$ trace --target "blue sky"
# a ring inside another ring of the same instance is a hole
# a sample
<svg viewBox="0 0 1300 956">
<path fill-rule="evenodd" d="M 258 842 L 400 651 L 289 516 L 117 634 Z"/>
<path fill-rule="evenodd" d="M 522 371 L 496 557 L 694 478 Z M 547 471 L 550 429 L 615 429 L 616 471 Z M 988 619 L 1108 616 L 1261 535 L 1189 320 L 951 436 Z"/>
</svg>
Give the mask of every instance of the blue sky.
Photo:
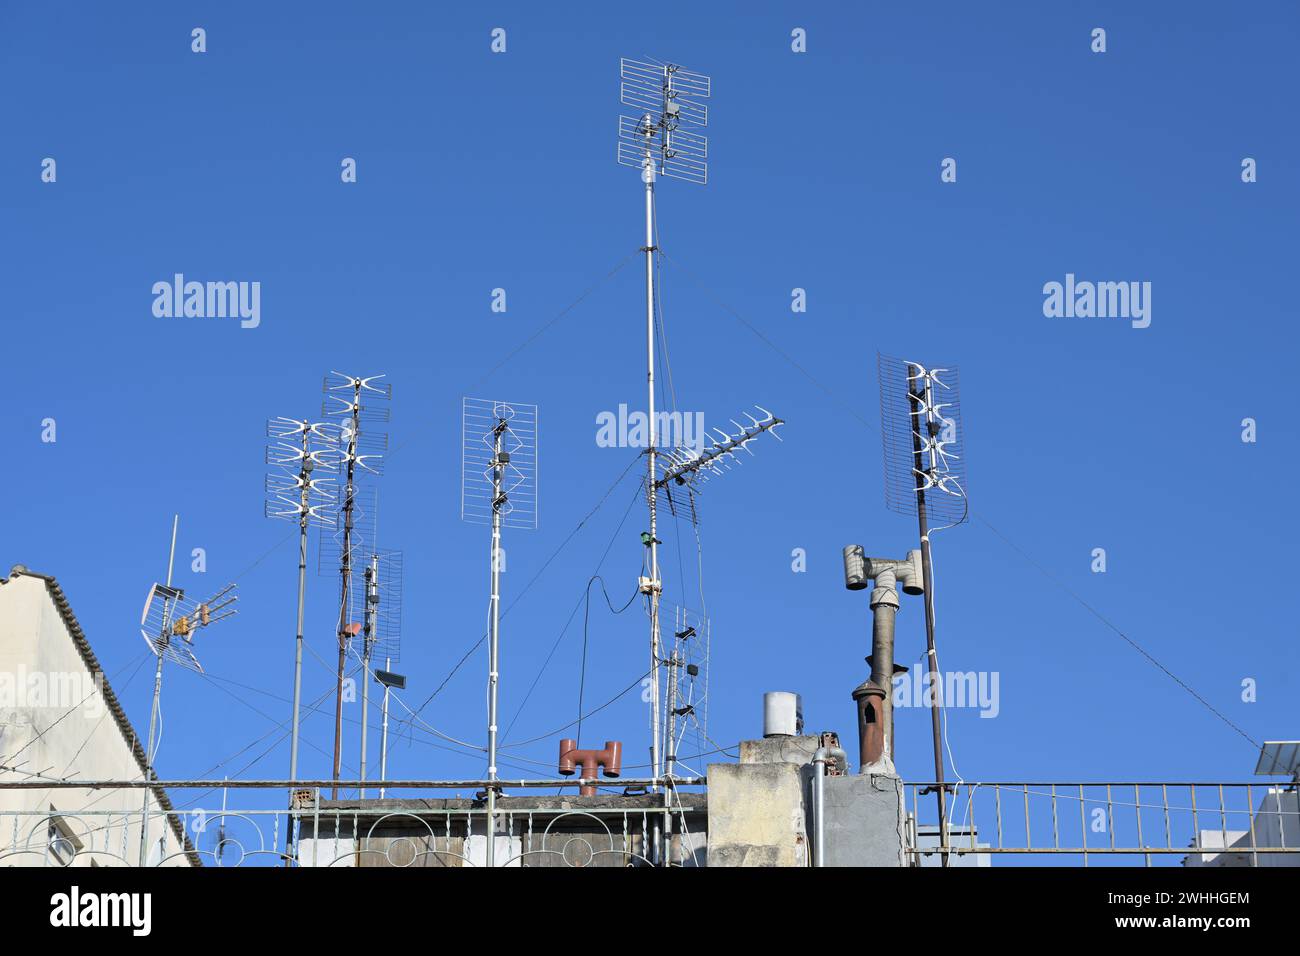
<svg viewBox="0 0 1300 956">
<path fill-rule="evenodd" d="M 640 181 L 613 161 L 620 55 L 662 57 L 712 75 L 711 184 L 660 186 L 665 318 L 677 404 L 718 424 L 757 403 L 786 418 L 785 443 L 763 442 L 756 461 L 710 486 L 702 500 L 703 594 L 712 620 L 710 737 L 725 745 L 759 734 L 764 690 L 802 692 L 808 728 L 853 736 L 852 688 L 865 677 L 870 635 L 866 596 L 843 590 L 839 550 L 850 542 L 887 556 L 915 547 L 915 523 L 884 509 L 875 352 L 961 366 L 972 522 L 935 537 L 940 658 L 946 670 L 999 672 L 1000 714 L 950 713 L 951 751 L 965 779 L 1248 779 L 1253 747 L 1061 589 L 1070 588 L 1256 740 L 1296 737 L 1295 515 L 1280 506 L 1298 459 L 1292 383 L 1296 177 L 1294 5 L 966 4 L 660 4 L 652 16 L 599 4 L 445 6 L 208 4 L 0 6 L 0 274 L 5 292 L 6 496 L 0 559 L 56 575 L 142 731 L 151 692 L 136 622 L 148 584 L 163 574 L 172 512 L 181 513 L 180 555 L 206 549 L 207 574 L 177 573 L 193 597 L 238 578 L 241 614 L 201 640 L 209 681 L 172 669 L 164 685 L 161 775 L 287 775 L 288 743 L 277 743 L 291 688 L 296 559 L 291 526 L 262 517 L 262 432 L 268 416 L 316 416 L 323 372 L 385 373 L 393 384 L 393 453 L 382 486 L 384 545 L 405 550 L 404 650 L 410 705 L 422 703 L 482 632 L 487 598 L 485 529 L 459 521 L 459 405 L 462 394 L 538 403 L 542 422 L 541 528 L 506 536 L 508 605 L 628 465 L 630 450 L 596 447 L 596 414 L 644 402 L 643 274 L 633 255 L 642 242 Z M 645 520 L 627 480 L 556 556 L 503 623 L 502 713 L 508 723 L 598 568 L 616 607 L 634 590 Z M 587 706 L 612 698 L 645 670 L 646 628 L 639 607 L 611 616 L 596 589 L 590 611 Z M 193 279 L 261 282 L 261 325 L 153 316 L 151 286 L 179 272 Z M 1042 286 L 1065 277 L 1152 283 L 1152 323 L 1044 317 Z M 512 732 L 520 741 L 576 717 L 583 616 L 580 606 Z M 483 740 L 485 659 L 480 651 L 423 711 L 423 720 L 454 738 Z M 419 732 L 392 745 L 392 777 L 475 777 L 485 761 Z M 645 763 L 645 707 L 633 692 L 584 722 L 584 742 L 623 739 L 630 768 Z M 694 538 L 664 527 L 665 601 L 699 608 Z M 928 714 L 899 711 L 898 765 L 909 780 L 932 775 Z M 332 661 L 334 579 L 309 579 L 309 644 Z M 303 776 L 328 775 L 332 713 L 306 720 Z M 925 645 L 920 602 L 903 599 L 897 657 L 914 663 Z M 556 740 L 512 750 L 516 777 L 553 771 Z M 309 655 L 304 699 L 326 693 L 333 675 Z M 357 159 L 358 183 L 340 182 L 342 158 Z M 1258 183 L 1241 182 L 1242 158 L 1258 160 Z M 958 160 L 957 183 L 940 183 L 943 158 Z M 42 158 L 57 159 L 57 183 L 40 182 Z M 207 53 L 190 52 L 193 27 L 207 29 Z M 501 359 L 563 312 L 560 319 L 498 369 Z M 1090 52 L 1091 29 L 1107 29 L 1107 52 Z M 807 289 L 807 313 L 790 311 L 792 288 Z M 490 52 L 492 28 L 507 30 L 507 52 Z M 1093 548 L 1107 550 L 1107 573 L 1090 572 Z M 1258 442 L 1240 440 L 1244 417 L 1258 420 Z M 508 312 L 490 311 L 492 289 L 506 289 Z M 793 28 L 807 30 L 807 53 L 790 51 Z M 40 441 L 44 418 L 57 420 L 57 442 Z M 807 572 L 792 572 L 792 549 L 807 551 Z"/>
</svg>

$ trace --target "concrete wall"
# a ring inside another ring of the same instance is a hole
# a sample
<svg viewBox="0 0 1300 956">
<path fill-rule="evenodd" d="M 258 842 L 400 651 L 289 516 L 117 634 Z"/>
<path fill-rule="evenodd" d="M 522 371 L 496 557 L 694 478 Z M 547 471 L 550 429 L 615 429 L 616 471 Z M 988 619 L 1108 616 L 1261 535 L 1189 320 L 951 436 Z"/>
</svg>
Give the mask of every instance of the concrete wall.
<svg viewBox="0 0 1300 956">
<path fill-rule="evenodd" d="M 139 864 L 141 815 L 147 791 L 151 815 L 148 858 L 151 865 L 190 865 L 151 791 L 4 789 L 4 782 L 32 779 L 31 774 L 105 780 L 141 780 L 144 774 L 101 689 L 97 686 L 43 577 L 16 574 L 0 584 L 0 762 L 18 769 L 0 772 L 0 865 L 45 865 L 51 822 L 77 848 L 73 866 Z M 95 816 L 77 815 L 84 810 L 96 810 Z"/>
<path fill-rule="evenodd" d="M 710 866 L 777 867 L 802 867 L 810 864 L 809 786 L 813 773 L 809 762 L 819 746 L 819 737 L 809 735 L 796 737 L 774 737 L 741 742 L 739 764 L 712 764 L 708 766 L 709 800 L 708 862 Z"/>
<path fill-rule="evenodd" d="M 905 850 L 906 822 L 902 781 L 894 775 L 857 775 L 827 777 L 825 781 L 825 866 L 848 866 L 895 867 L 907 865 Z"/>
<path fill-rule="evenodd" d="M 708 766 L 709 804 L 708 860 L 710 867 L 801 867 L 807 865 L 809 845 L 806 827 L 801 768 L 793 763 L 771 764 L 712 764 Z"/>
<path fill-rule="evenodd" d="M 803 867 L 811 865 L 815 822 L 813 815 L 813 768 L 811 761 L 820 744 L 819 736 L 777 737 L 741 742 L 739 764 L 713 764 L 708 767 L 709 795 L 709 866 Z M 825 866 L 906 866 L 903 783 L 893 775 L 838 775 L 825 779 Z"/>
</svg>

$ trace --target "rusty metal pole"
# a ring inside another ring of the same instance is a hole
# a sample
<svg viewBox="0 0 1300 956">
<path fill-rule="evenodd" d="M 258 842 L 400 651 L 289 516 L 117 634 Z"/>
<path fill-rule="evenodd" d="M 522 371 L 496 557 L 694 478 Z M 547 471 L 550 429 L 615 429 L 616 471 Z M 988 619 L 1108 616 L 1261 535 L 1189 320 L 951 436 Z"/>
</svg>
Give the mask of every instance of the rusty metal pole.
<svg viewBox="0 0 1300 956">
<path fill-rule="evenodd" d="M 337 634 L 338 642 L 338 663 L 337 667 L 335 729 L 332 779 L 336 781 L 340 778 L 342 746 L 342 713 L 347 643 L 350 636 L 348 616 L 352 569 L 352 534 L 354 527 L 355 471 L 360 413 L 360 399 L 361 385 L 358 381 L 354 386 L 354 398 L 351 417 L 351 430 L 348 440 L 348 446 L 344 510 L 344 530 L 341 555 L 341 595 Z M 335 785 L 332 789 L 332 798 L 337 799 L 339 788 Z"/>
<path fill-rule="evenodd" d="M 911 385 L 908 389 L 912 430 L 914 471 L 918 484 L 916 495 L 921 551 L 927 648 L 928 671 L 930 678 L 930 701 L 934 750 L 935 781 L 938 786 L 937 799 L 939 815 L 940 841 L 943 865 L 948 866 L 948 834 L 944 777 L 942 731 L 938 696 L 941 692 L 941 678 L 938 672 L 935 639 L 935 623 L 931 555 L 925 493 L 921 476 L 924 472 L 920 428 L 929 426 L 921 412 L 925 396 L 919 381 L 914 389 Z"/>
</svg>

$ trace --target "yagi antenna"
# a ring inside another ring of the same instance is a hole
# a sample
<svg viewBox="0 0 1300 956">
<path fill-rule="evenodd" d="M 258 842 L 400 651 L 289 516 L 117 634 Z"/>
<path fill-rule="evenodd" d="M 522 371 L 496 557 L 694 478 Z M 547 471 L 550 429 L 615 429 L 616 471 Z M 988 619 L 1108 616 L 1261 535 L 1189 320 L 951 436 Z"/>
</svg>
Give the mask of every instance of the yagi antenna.
<svg viewBox="0 0 1300 956">
<path fill-rule="evenodd" d="M 194 641 L 199 631 L 238 612 L 233 606 L 236 602 L 235 584 L 229 584 L 205 601 L 197 602 L 187 599 L 183 590 L 159 583 L 155 583 L 149 588 L 141 618 L 140 628 L 142 637 L 160 661 L 164 659 L 201 674 L 203 670 L 194 652 Z"/>
<path fill-rule="evenodd" d="M 747 426 L 731 420 L 736 429 L 735 434 L 715 429 L 715 438 L 709 446 L 699 451 L 682 446 L 661 452 L 663 473 L 655 484 L 662 489 L 672 483 L 682 485 L 692 480 L 707 481 L 709 477 L 729 469 L 730 465 L 739 462 L 736 451 L 744 451 L 753 456 L 749 443 L 765 432 L 770 432 L 773 438 L 781 440 L 775 429 L 786 423 L 760 406 L 755 407 L 765 415 L 759 420 L 745 412 L 745 416 L 751 423 Z"/>
<path fill-rule="evenodd" d="M 470 398 L 462 399 L 462 518 L 470 522 L 491 524 L 488 702 L 487 866 L 495 866 L 495 811 L 497 792 L 497 720 L 499 668 L 500 573 L 504 570 L 505 554 L 501 547 L 502 527 L 536 528 L 538 512 L 537 488 L 538 470 L 538 408 L 534 405 Z"/>
</svg>

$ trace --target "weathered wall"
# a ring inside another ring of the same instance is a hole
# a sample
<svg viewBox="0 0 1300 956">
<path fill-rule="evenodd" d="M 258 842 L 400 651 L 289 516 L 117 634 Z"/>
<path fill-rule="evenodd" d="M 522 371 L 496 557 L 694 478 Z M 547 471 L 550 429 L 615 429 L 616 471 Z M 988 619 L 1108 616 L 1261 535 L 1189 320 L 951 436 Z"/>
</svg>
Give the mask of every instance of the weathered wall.
<svg viewBox="0 0 1300 956">
<path fill-rule="evenodd" d="M 92 677 L 42 577 L 15 574 L 0 586 L 0 758 L 12 756 L 18 771 L 0 771 L 0 782 L 31 779 L 27 774 L 40 772 L 48 776 L 106 780 L 141 780 L 144 774 L 99 688 L 86 679 Z M 81 845 L 73 861 L 74 866 L 139 864 L 141 814 L 145 799 L 141 790 L 8 790 L 0 786 L 0 864 L 45 866 L 50 819 L 57 816 Z M 174 834 L 158 811 L 160 806 L 150 792 L 149 865 L 189 865 Z M 78 816 L 79 811 L 92 809 L 98 814 Z"/>
<path fill-rule="evenodd" d="M 826 848 L 824 860 L 826 866 L 883 867 L 906 866 L 903 782 L 893 775 L 856 775 L 826 777 L 824 795 Z"/>
<path fill-rule="evenodd" d="M 806 822 L 804 774 L 801 766 L 794 763 L 742 763 L 738 764 L 712 764 L 708 766 L 709 799 L 708 862 L 710 867 L 801 867 L 807 865 L 809 845 Z"/>
</svg>

